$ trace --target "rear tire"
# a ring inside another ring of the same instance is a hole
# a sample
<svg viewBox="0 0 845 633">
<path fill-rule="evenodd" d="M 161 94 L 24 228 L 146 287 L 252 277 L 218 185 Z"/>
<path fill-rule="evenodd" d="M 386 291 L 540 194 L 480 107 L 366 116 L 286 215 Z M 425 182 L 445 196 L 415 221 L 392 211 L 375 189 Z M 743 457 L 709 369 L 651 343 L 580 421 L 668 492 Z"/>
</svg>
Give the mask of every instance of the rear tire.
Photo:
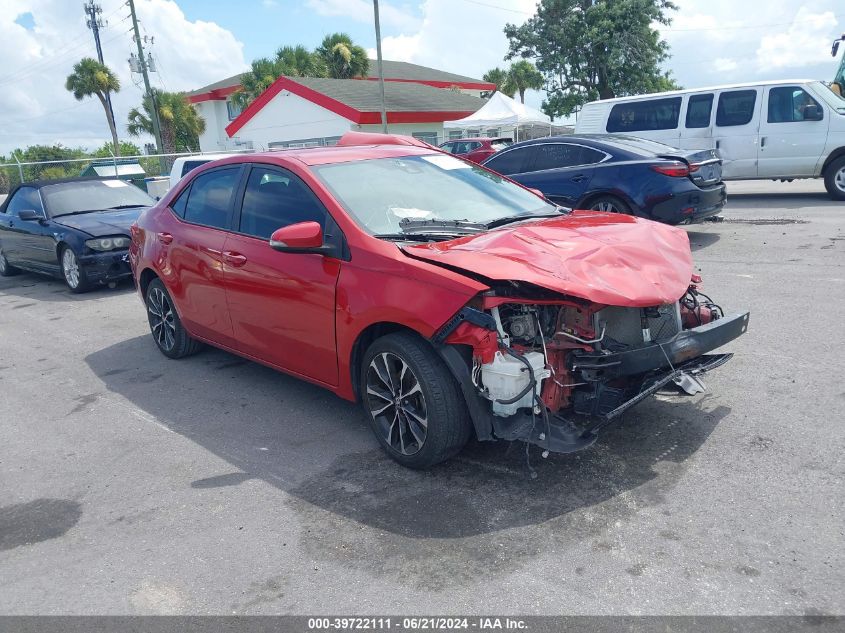
<svg viewBox="0 0 845 633">
<path fill-rule="evenodd" d="M 145 301 L 150 329 L 157 346 L 164 355 L 172 359 L 180 359 L 197 353 L 202 347 L 202 343 L 190 337 L 182 324 L 171 298 L 164 285 L 159 279 L 155 279 L 148 286 L 145 297 Z"/>
<path fill-rule="evenodd" d="M 472 429 L 468 414 L 456 380 L 440 358 L 426 341 L 409 333 L 393 333 L 376 340 L 365 353 L 362 364 L 360 390 L 363 406 L 371 427 L 383 449 L 389 456 L 402 465 L 414 469 L 425 469 L 453 457 L 466 445 Z"/>
<path fill-rule="evenodd" d="M 3 251 L 2 246 L 0 246 L 0 276 L 7 277 L 16 275 L 22 272 L 17 268 L 11 265 L 8 261 Z"/>
<path fill-rule="evenodd" d="M 79 294 L 84 293 L 90 290 L 92 286 L 88 279 L 84 269 L 80 264 L 75 252 L 68 246 L 66 245 L 61 248 L 59 260 L 61 267 L 62 276 L 66 284 L 71 292 Z"/>
<path fill-rule="evenodd" d="M 633 215 L 631 208 L 622 200 L 614 196 L 606 195 L 602 195 L 591 200 L 590 203 L 589 209 L 592 210 L 629 215 Z"/>
<path fill-rule="evenodd" d="M 832 199 L 837 200 L 845 200 L 845 156 L 841 156 L 832 162 L 825 171 L 824 178 L 825 186 Z"/>
</svg>

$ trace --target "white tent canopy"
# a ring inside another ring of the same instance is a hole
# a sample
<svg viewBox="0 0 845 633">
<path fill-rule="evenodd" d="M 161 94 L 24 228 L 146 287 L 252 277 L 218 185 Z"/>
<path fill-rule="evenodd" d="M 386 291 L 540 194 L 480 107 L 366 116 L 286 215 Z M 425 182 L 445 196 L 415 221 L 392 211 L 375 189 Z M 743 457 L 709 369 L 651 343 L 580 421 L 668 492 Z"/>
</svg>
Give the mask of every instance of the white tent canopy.
<svg viewBox="0 0 845 633">
<path fill-rule="evenodd" d="M 448 129 L 466 129 L 484 127 L 517 127 L 523 125 L 540 124 L 551 125 L 551 120 L 549 116 L 535 109 L 528 107 L 497 91 L 493 95 L 484 106 L 474 113 L 462 119 L 450 121 L 444 121 L 443 126 Z"/>
</svg>

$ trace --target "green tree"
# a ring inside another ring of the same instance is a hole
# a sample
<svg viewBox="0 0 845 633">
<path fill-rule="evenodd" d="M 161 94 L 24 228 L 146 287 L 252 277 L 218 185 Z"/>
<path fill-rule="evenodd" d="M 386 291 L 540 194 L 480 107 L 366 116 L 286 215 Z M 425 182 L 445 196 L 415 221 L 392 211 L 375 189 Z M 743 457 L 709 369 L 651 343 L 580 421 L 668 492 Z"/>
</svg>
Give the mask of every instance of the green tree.
<svg viewBox="0 0 845 633">
<path fill-rule="evenodd" d="M 157 106 L 163 148 L 165 153 L 171 153 L 185 151 L 196 151 L 199 147 L 199 135 L 205 131 L 205 121 L 187 100 L 183 93 L 166 92 L 153 88 L 153 97 Z M 150 98 L 145 95 L 140 109 L 134 108 L 129 112 L 127 130 L 130 135 L 136 137 L 146 134 L 153 135 L 152 117 L 153 107 Z"/>
<path fill-rule="evenodd" d="M 324 62 L 328 78 L 346 79 L 366 76 L 369 70 L 369 59 L 365 49 L 355 44 L 346 33 L 335 33 L 326 36 L 315 52 Z"/>
<path fill-rule="evenodd" d="M 136 144 L 126 141 L 121 141 L 118 147 L 118 151 L 114 151 L 114 145 L 109 142 L 104 143 L 102 146 L 93 152 L 93 157 L 103 158 L 111 157 L 113 153 L 116 156 L 134 156 L 141 155 L 141 150 Z"/>
<path fill-rule="evenodd" d="M 520 26 L 508 24 L 504 30 L 510 44 L 507 60 L 518 57 L 535 59 L 538 69 L 544 77 L 548 95 L 542 107 L 551 116 L 568 115 L 589 101 L 627 95 L 647 93 L 676 87 L 669 74 L 661 71 L 659 65 L 669 57 L 668 46 L 652 24 L 668 25 L 671 21 L 668 12 L 677 8 L 671 0 L 540 0 L 536 14 Z"/>
<path fill-rule="evenodd" d="M 327 72 L 323 59 L 302 45 L 281 47 L 276 52 L 275 59 L 259 58 L 253 61 L 250 70 L 241 76 L 241 88 L 233 96 L 233 100 L 243 108 L 253 101 L 281 76 L 306 77 L 325 77 Z"/>
<path fill-rule="evenodd" d="M 67 77 L 65 86 L 68 91 L 72 92 L 75 98 L 80 101 L 87 97 L 95 96 L 100 100 L 106 115 L 114 146 L 119 147 L 116 126 L 108 107 L 108 95 L 112 92 L 117 92 L 121 89 L 118 77 L 106 66 L 91 58 L 84 58 L 74 65 L 72 73 Z"/>
<path fill-rule="evenodd" d="M 513 97 L 516 91 L 511 83 L 509 83 L 509 74 L 507 69 L 502 69 L 497 67 L 488 71 L 483 75 L 482 79 L 486 82 L 492 83 L 496 85 L 496 90 L 510 97 Z"/>
<path fill-rule="evenodd" d="M 520 60 L 512 64 L 508 72 L 508 81 L 510 86 L 514 92 L 518 92 L 521 103 L 525 103 L 525 92 L 529 89 L 539 90 L 543 88 L 544 84 L 544 80 L 543 76 L 535 67 L 532 63 L 526 60 Z"/>
</svg>

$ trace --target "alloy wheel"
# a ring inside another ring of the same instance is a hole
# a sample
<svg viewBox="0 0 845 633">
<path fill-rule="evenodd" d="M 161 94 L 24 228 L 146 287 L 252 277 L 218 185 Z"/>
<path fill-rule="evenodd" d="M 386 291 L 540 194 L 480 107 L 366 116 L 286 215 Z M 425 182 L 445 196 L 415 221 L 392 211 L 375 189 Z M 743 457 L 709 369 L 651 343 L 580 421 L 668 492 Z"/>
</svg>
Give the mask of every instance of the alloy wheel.
<svg viewBox="0 0 845 633">
<path fill-rule="evenodd" d="M 845 194 L 845 165 L 834 175 L 834 183 L 837 188 Z"/>
<path fill-rule="evenodd" d="M 79 285 L 80 277 L 79 265 L 76 257 L 74 253 L 70 248 L 66 248 L 63 253 L 62 258 L 62 267 L 65 278 L 68 284 L 72 289 L 76 289 Z"/>
<path fill-rule="evenodd" d="M 410 366 L 398 355 L 388 352 L 383 352 L 375 356 L 369 364 L 366 378 L 367 406 L 382 436 L 394 450 L 404 455 L 412 455 L 420 451 L 426 439 L 428 426 L 427 410 L 425 401 L 419 381 Z"/>
<path fill-rule="evenodd" d="M 612 202 L 608 201 L 602 201 L 592 206 L 592 210 L 595 210 L 604 212 L 619 213 L 619 209 L 616 208 Z"/>
<path fill-rule="evenodd" d="M 175 342 L 175 317 L 173 308 L 167 295 L 159 288 L 153 288 L 150 292 L 148 298 L 148 309 L 150 325 L 152 333 L 157 343 L 163 350 L 168 351 L 173 349 Z"/>
</svg>

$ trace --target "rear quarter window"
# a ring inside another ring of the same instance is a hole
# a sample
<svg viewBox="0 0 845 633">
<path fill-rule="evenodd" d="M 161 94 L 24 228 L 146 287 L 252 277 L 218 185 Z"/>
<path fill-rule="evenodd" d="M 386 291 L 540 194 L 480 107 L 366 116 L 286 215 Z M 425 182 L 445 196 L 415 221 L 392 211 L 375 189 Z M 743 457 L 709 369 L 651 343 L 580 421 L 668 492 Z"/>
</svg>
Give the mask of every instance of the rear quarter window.
<svg viewBox="0 0 845 633">
<path fill-rule="evenodd" d="M 529 154 L 528 151 L 532 146 L 514 149 L 511 149 L 495 155 L 489 160 L 484 163 L 485 167 L 493 170 L 501 174 L 508 175 L 520 173 L 526 171 Z"/>
<path fill-rule="evenodd" d="M 657 130 L 677 129 L 682 98 L 679 96 L 670 98 L 620 103 L 613 106 L 610 113 L 607 124 L 607 131 L 612 133 Z"/>
</svg>

